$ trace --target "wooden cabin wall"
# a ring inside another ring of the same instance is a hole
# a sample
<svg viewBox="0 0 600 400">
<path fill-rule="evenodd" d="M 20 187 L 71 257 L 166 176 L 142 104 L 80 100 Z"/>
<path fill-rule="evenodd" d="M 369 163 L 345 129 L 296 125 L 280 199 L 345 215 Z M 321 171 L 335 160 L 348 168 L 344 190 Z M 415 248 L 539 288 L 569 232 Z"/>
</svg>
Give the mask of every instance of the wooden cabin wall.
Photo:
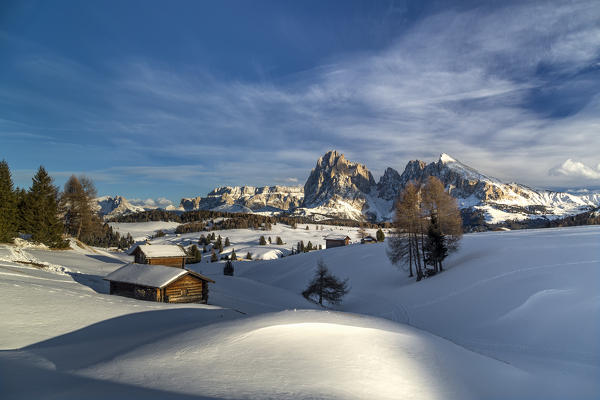
<svg viewBox="0 0 600 400">
<path fill-rule="evenodd" d="M 172 267 L 184 268 L 185 264 L 185 258 L 183 257 L 164 257 L 160 258 L 154 258 L 148 259 L 147 263 L 149 264 L 156 265 L 173 266 Z"/>
<path fill-rule="evenodd" d="M 118 295 L 142 300 L 146 300 L 157 301 L 157 294 L 155 289 L 128 283 L 116 282 L 110 281 L 110 294 Z"/>
<path fill-rule="evenodd" d="M 208 291 L 205 288 L 205 282 L 197 277 L 190 275 L 186 275 L 164 288 L 164 298 L 166 302 L 186 303 L 187 302 L 206 302 L 205 292 L 207 296 Z"/>
</svg>

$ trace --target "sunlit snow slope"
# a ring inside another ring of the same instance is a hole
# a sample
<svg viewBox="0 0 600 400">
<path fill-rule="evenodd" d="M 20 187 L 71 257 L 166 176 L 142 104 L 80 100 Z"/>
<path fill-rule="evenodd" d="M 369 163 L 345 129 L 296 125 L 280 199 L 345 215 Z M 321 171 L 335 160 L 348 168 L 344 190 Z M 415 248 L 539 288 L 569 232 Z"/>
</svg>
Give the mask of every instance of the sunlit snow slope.
<svg viewBox="0 0 600 400">
<path fill-rule="evenodd" d="M 23 248 L 18 256 L 64 267 L 50 271 L 15 262 L 15 247 L 0 245 L 0 349 L 0 398 L 137 398 L 362 399 L 524 399 L 591 399 L 600 398 L 600 346 L 600 227 L 570 228 L 465 235 L 460 251 L 448 258 L 444 274 L 416 283 L 387 261 L 384 244 L 356 245 L 265 261 L 235 263 L 235 277 L 223 277 L 221 263 L 191 265 L 216 280 L 208 301 L 217 306 L 160 304 L 107 295 L 103 276 L 130 258 L 121 254 L 82 249 L 61 252 Z M 321 257 L 340 278 L 348 278 L 351 290 L 338 312 L 302 309 L 319 308 L 299 296 Z"/>
</svg>

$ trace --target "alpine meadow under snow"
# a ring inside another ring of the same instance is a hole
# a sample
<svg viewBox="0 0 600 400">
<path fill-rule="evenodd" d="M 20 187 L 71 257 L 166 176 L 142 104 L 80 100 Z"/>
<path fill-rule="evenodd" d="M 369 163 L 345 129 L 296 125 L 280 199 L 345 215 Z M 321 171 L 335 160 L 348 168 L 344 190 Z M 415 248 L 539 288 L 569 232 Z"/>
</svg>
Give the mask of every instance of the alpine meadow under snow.
<svg viewBox="0 0 600 400">
<path fill-rule="evenodd" d="M 444 273 L 417 283 L 388 261 L 384 243 L 347 246 L 269 260 L 234 262 L 235 276 L 223 276 L 223 262 L 191 264 L 191 268 L 217 281 L 210 285 L 209 305 L 155 303 L 108 295 L 108 283 L 102 278 L 132 259 L 129 255 L 73 244 L 71 250 L 53 251 L 23 243 L 0 246 L 0 295 L 3 306 L 0 310 L 0 396 L 4 399 L 29 398 L 140 398 L 357 399 L 505 399 L 509 398 L 594 399 L 600 395 L 600 297 L 599 226 L 466 234 L 459 249 L 446 260 Z M 336 309 L 324 310 L 300 296 L 321 259 L 335 276 L 348 280 L 350 292 Z M 229 239 L 239 255 L 255 244 L 258 235 L 279 235 L 289 244 L 308 239 L 317 244 L 329 231 L 276 224 L 272 231 L 232 230 L 215 232 Z M 168 233 L 163 237 L 148 240 L 150 244 L 186 243 L 192 236 Z M 117 224 L 117 229 L 141 235 L 145 224 Z M 338 233 L 346 233 L 357 243 L 356 228 L 334 228 Z M 147 222 L 146 235 L 165 226 Z"/>
</svg>

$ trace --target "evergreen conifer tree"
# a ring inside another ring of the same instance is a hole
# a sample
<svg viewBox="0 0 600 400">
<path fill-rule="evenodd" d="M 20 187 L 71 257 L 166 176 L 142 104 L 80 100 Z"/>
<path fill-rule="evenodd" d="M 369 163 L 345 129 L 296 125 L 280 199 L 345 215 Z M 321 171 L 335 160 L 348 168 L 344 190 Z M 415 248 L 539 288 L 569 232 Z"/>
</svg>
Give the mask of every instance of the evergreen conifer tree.
<svg viewBox="0 0 600 400">
<path fill-rule="evenodd" d="M 248 260 L 252 260 L 252 254 L 249 252 L 248 251 L 245 258 Z"/>
<path fill-rule="evenodd" d="M 385 235 L 381 228 L 377 230 L 376 234 L 376 238 L 378 242 L 383 242 L 385 239 Z"/>
<path fill-rule="evenodd" d="M 226 236 L 224 246 L 227 247 L 231 245 L 230 242 L 229 238 L 227 237 Z"/>
<path fill-rule="evenodd" d="M 228 260 L 225 264 L 223 271 L 224 275 L 231 276 L 235 275 L 234 274 L 234 269 L 232 261 Z"/>
<path fill-rule="evenodd" d="M 259 243 L 259 245 L 265 245 L 267 244 L 264 236 L 260 236 Z"/>
<path fill-rule="evenodd" d="M 428 228 L 424 251 L 427 263 L 433 266 L 435 272 L 443 271 L 442 262 L 448 255 L 448 249 L 446 246 L 446 241 L 445 236 L 442 232 L 439 223 L 435 214 L 432 215 L 430 224 Z"/>
<path fill-rule="evenodd" d="M 186 258 L 186 263 L 192 264 L 201 262 L 202 255 L 197 246 L 195 245 L 196 244 L 192 245 L 188 253 L 188 258 Z"/>
<path fill-rule="evenodd" d="M 210 258 L 211 263 L 214 262 L 218 261 L 218 258 L 214 250 L 213 249 L 211 256 L 211 260 Z"/>
<path fill-rule="evenodd" d="M 34 241 L 45 244 L 51 247 L 65 247 L 66 244 L 62 237 L 64 231 L 64 227 L 59 217 L 58 194 L 58 188 L 53 185 L 53 180 L 48 174 L 43 166 L 40 166 L 37 173 L 32 180 L 32 185 L 27 196 L 25 204 L 26 208 L 28 208 L 26 224 L 32 236 L 31 237 Z"/>
<path fill-rule="evenodd" d="M 10 242 L 17 236 L 18 220 L 17 200 L 13 185 L 11 174 L 8 164 L 4 159 L 0 164 L 0 242 Z"/>
<path fill-rule="evenodd" d="M 279 245 L 283 245 L 283 243 L 282 239 L 278 236 L 276 239 L 276 244 Z"/>
<path fill-rule="evenodd" d="M 322 305 L 324 300 L 332 304 L 340 304 L 343 296 L 349 292 L 347 280 L 341 281 L 329 272 L 326 265 L 323 260 L 319 260 L 317 269 L 314 277 L 307 288 L 301 293 L 307 299 L 315 301 Z"/>
<path fill-rule="evenodd" d="M 235 252 L 235 249 L 233 249 L 231 255 L 231 259 L 233 260 L 237 260 L 237 256 Z"/>
<path fill-rule="evenodd" d="M 16 201 L 18 213 L 17 214 L 18 227 L 18 231 L 24 233 L 31 233 L 27 223 L 31 220 L 31 209 L 27 205 L 28 194 L 26 190 L 20 188 L 15 191 L 16 195 Z"/>
</svg>

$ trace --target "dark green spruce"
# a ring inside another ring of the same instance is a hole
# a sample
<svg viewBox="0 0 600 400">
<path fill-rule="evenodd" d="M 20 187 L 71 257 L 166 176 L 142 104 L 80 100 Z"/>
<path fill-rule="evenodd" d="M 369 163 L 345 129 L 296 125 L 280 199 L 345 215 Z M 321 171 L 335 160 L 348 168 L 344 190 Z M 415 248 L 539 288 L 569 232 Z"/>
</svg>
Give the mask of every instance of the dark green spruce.
<svg viewBox="0 0 600 400">
<path fill-rule="evenodd" d="M 14 190 L 11 174 L 8 164 L 4 159 L 0 164 L 0 242 L 10 242 L 17 236 L 18 222 L 18 215 L 16 194 Z"/>
</svg>

